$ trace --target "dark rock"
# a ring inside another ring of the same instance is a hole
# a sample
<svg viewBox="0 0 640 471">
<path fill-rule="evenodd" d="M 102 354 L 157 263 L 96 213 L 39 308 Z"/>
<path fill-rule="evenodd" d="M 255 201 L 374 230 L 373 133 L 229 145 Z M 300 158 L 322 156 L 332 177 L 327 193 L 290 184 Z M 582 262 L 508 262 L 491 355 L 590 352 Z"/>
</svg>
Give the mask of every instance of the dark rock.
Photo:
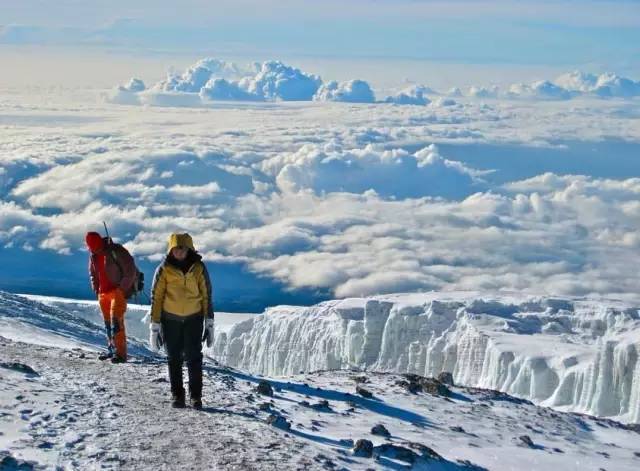
<svg viewBox="0 0 640 471">
<path fill-rule="evenodd" d="M 532 440 L 528 435 L 523 435 L 519 437 L 518 437 L 522 444 L 523 444 L 531 448 L 535 448 L 535 445 Z"/>
<path fill-rule="evenodd" d="M 269 411 L 271 408 L 271 403 L 267 402 L 262 402 L 258 406 L 261 411 Z"/>
<path fill-rule="evenodd" d="M 372 398 L 373 396 L 373 394 L 371 392 L 364 388 L 358 385 L 357 387 L 356 385 L 356 393 L 366 398 Z"/>
<path fill-rule="evenodd" d="M 638 458 L 640 458 L 640 452 L 634 452 L 634 456 Z"/>
<path fill-rule="evenodd" d="M 27 375 L 40 376 L 34 369 L 27 365 L 22 363 L 16 362 L 0 362 L 0 367 L 23 373 Z"/>
<path fill-rule="evenodd" d="M 369 381 L 367 377 L 365 376 L 355 376 L 351 378 L 357 383 L 368 383 Z"/>
<path fill-rule="evenodd" d="M 377 459 L 382 456 L 394 460 L 400 460 L 412 464 L 416 462 L 420 457 L 417 453 L 410 449 L 405 447 L 393 444 L 382 444 L 373 448 L 373 456 Z"/>
<path fill-rule="evenodd" d="M 372 426 L 371 432 L 373 435 L 377 435 L 386 437 L 390 437 L 391 435 L 387 428 L 383 425 L 382 424 L 378 424 L 373 427 Z"/>
<path fill-rule="evenodd" d="M 307 407 L 311 407 L 310 403 L 308 401 L 304 400 L 299 403 L 302 406 Z"/>
<path fill-rule="evenodd" d="M 462 433 L 465 433 L 465 430 L 460 426 L 452 426 L 450 427 L 449 427 L 451 431 Z"/>
<path fill-rule="evenodd" d="M 626 424 L 626 427 L 624 427 L 628 430 L 634 431 L 638 433 L 640 433 L 640 423 L 629 423 L 631 424 Z"/>
<path fill-rule="evenodd" d="M 289 430 L 291 428 L 291 424 L 282 416 L 281 415 L 271 414 L 267 419 L 267 423 L 277 428 L 278 428 L 285 430 Z"/>
<path fill-rule="evenodd" d="M 329 402 L 326 400 L 322 400 L 310 406 L 312 408 L 316 410 L 323 411 L 330 411 L 331 409 Z"/>
<path fill-rule="evenodd" d="M 449 386 L 454 386 L 454 382 L 452 373 L 448 372 L 442 372 L 437 376 L 437 380 L 442 383 Z"/>
<path fill-rule="evenodd" d="M 361 457 L 371 457 L 373 452 L 373 443 L 366 439 L 358 439 L 355 443 L 353 450 L 353 455 Z"/>
<path fill-rule="evenodd" d="M 25 461 L 16 459 L 12 455 L 7 452 L 2 451 L 4 452 L 0 452 L 0 470 L 17 471 L 30 471 L 36 469 L 36 468 L 33 462 Z"/>
<path fill-rule="evenodd" d="M 417 451 L 417 452 L 422 458 L 436 460 L 443 460 L 442 456 L 438 454 L 435 450 L 421 443 L 410 442 L 406 445 L 410 448 Z"/>
<path fill-rule="evenodd" d="M 262 395 L 273 396 L 274 391 L 271 385 L 268 381 L 264 380 L 261 380 L 258 384 L 256 388 L 257 393 Z"/>
<path fill-rule="evenodd" d="M 451 395 L 451 392 L 445 384 L 434 378 L 429 378 L 414 374 L 406 374 L 403 376 L 407 379 L 407 383 L 403 386 L 411 393 L 424 392 L 438 396 L 447 397 Z"/>
</svg>

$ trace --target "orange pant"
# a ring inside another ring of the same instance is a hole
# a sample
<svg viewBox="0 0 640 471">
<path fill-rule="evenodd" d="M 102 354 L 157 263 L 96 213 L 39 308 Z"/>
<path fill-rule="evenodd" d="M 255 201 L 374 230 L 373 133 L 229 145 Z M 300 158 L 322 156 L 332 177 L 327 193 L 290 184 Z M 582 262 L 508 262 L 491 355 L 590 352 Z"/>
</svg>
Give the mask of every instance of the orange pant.
<svg viewBox="0 0 640 471">
<path fill-rule="evenodd" d="M 124 317 L 127 305 L 126 299 L 121 289 L 117 289 L 104 293 L 100 293 L 98 298 L 107 331 L 108 343 L 111 348 L 115 348 L 115 354 L 123 359 L 127 359 L 127 351 L 125 327 Z"/>
</svg>

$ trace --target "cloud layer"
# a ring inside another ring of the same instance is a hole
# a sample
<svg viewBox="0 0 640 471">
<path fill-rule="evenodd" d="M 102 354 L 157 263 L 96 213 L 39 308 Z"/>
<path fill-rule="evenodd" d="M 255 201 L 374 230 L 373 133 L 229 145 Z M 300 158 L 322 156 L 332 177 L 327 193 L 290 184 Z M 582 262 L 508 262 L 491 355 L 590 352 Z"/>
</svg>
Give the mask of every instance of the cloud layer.
<svg viewBox="0 0 640 471">
<path fill-rule="evenodd" d="M 27 252 L 38 248 L 77 256 L 82 249 L 84 230 L 99 229 L 102 220 L 108 221 L 113 231 L 138 257 L 161 258 L 168 232 L 189 230 L 208 262 L 243 262 L 253 273 L 281 280 L 287 287 L 325 290 L 339 296 L 436 289 L 512 290 L 573 295 L 601 294 L 636 297 L 640 277 L 628 266 L 640 247 L 640 174 L 614 179 L 591 173 L 585 164 L 582 176 L 545 172 L 520 180 L 491 179 L 509 166 L 528 165 L 521 148 L 559 151 L 573 141 L 595 142 L 613 138 L 623 142 L 640 143 L 636 101 L 588 99 L 572 101 L 569 108 L 566 100 L 454 100 L 443 96 L 424 106 L 395 106 L 379 103 L 351 107 L 340 103 L 231 103 L 214 108 L 159 109 L 150 107 L 43 105 L 26 108 L 22 98 L 0 104 L 12 124 L 0 138 L 4 156 L 0 182 L 0 246 Z M 313 75 L 303 79 L 310 88 L 289 88 L 302 74 L 269 65 L 254 86 L 241 89 L 246 93 L 310 93 Z M 489 167 L 462 161 L 458 150 L 475 143 L 512 149 L 509 159 Z M 203 88 L 221 91 L 235 80 L 208 77 Z M 201 97 L 200 93 L 163 90 L 154 97 Z M 132 82 L 121 91 L 143 97 L 146 93 L 131 90 L 142 86 Z M 616 154 L 602 156 L 616 166 Z"/>
</svg>

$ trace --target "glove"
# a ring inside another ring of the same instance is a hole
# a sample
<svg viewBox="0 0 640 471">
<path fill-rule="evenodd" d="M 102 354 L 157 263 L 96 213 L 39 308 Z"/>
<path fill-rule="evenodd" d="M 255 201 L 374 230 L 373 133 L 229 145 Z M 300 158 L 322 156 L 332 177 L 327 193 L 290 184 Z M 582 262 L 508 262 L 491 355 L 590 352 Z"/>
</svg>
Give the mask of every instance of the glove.
<svg viewBox="0 0 640 471">
<path fill-rule="evenodd" d="M 162 332 L 162 326 L 160 323 L 152 322 L 150 326 L 150 338 L 149 340 L 150 348 L 155 351 L 159 351 L 162 347 L 164 343 Z"/>
<path fill-rule="evenodd" d="M 207 318 L 205 321 L 205 325 L 203 337 L 201 342 L 206 342 L 207 348 L 211 348 L 213 344 L 214 334 L 214 318 Z"/>
</svg>

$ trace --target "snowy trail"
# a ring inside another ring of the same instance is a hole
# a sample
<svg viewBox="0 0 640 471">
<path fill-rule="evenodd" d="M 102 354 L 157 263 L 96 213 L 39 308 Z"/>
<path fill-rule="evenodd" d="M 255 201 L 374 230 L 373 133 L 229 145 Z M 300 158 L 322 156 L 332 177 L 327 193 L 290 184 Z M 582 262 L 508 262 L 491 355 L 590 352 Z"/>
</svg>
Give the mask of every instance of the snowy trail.
<svg viewBox="0 0 640 471">
<path fill-rule="evenodd" d="M 204 401 L 205 411 L 177 410 L 170 408 L 165 362 L 149 358 L 136 360 L 124 365 L 114 365 L 97 360 L 95 356 L 79 350 L 70 351 L 20 343 L 1 339 L 0 363 L 27 362 L 39 375 L 30 376 L 0 368 L 2 379 L 2 430 L 10 417 L 25 426 L 27 431 L 11 447 L 15 452 L 49 466 L 61 466 L 65 469 L 179 469 L 185 466 L 196 469 L 275 469 L 278 463 L 286 462 L 295 467 L 314 468 L 312 460 L 296 451 L 309 445 L 293 437 L 282 440 L 282 434 L 264 423 L 254 407 L 239 397 L 232 378 L 210 369 L 205 376 Z"/>
</svg>

